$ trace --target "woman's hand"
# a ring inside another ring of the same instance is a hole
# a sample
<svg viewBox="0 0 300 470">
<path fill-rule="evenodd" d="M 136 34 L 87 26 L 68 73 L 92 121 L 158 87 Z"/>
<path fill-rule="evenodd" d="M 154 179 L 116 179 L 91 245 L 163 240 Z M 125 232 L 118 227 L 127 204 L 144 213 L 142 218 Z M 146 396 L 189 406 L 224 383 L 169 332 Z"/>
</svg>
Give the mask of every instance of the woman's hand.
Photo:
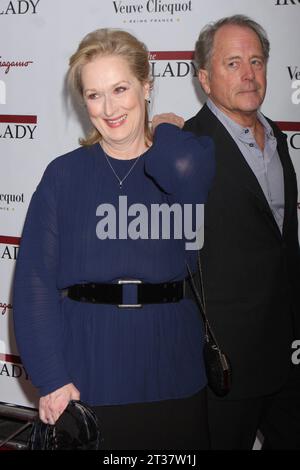
<svg viewBox="0 0 300 470">
<path fill-rule="evenodd" d="M 173 113 L 164 113 L 153 116 L 152 121 L 152 130 L 154 131 L 156 127 L 160 124 L 164 123 L 176 125 L 177 127 L 182 128 L 184 125 L 184 119 L 180 116 L 177 115 Z"/>
<path fill-rule="evenodd" d="M 41 420 L 45 423 L 54 425 L 59 417 L 63 412 L 67 406 L 70 400 L 80 400 L 80 393 L 76 387 L 71 383 L 70 383 L 62 387 L 47 395 L 40 398 L 39 403 L 39 415 Z"/>
</svg>

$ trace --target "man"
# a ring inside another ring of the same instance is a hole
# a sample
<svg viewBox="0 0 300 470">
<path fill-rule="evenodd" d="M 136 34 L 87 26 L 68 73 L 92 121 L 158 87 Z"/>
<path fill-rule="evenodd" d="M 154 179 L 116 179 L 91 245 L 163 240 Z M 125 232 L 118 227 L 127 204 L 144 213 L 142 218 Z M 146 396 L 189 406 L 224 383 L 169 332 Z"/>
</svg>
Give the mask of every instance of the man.
<svg viewBox="0 0 300 470">
<path fill-rule="evenodd" d="M 265 96 L 266 86 L 266 69 L 269 52 L 269 43 L 265 31 L 257 23 L 242 15 L 236 15 L 206 26 L 202 31 L 196 44 L 195 58 L 198 63 L 198 78 L 208 100 L 198 114 L 186 122 L 184 128 L 198 135 L 208 135 L 213 138 L 216 148 L 216 177 L 205 208 L 205 240 L 201 255 L 207 314 L 219 343 L 231 361 L 233 377 L 232 389 L 225 398 L 218 398 L 209 392 L 209 421 L 213 449 L 251 449 L 258 429 L 262 431 L 264 438 L 264 449 L 300 449 L 300 366 L 293 365 L 291 360 L 293 339 L 300 339 L 300 265 L 297 220 L 297 191 L 295 174 L 289 154 L 285 136 L 273 122 L 263 116 L 259 110 Z M 162 114 L 154 119 L 154 125 L 166 119 Z"/>
</svg>

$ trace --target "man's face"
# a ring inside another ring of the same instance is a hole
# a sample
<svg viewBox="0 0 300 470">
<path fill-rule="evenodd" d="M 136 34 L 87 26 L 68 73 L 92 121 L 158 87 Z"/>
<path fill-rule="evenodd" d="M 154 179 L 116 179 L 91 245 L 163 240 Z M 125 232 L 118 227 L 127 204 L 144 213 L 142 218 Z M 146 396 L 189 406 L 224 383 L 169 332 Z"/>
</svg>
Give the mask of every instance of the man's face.
<svg viewBox="0 0 300 470">
<path fill-rule="evenodd" d="M 210 71 L 204 70 L 199 70 L 199 79 L 205 91 L 215 104 L 220 109 L 233 120 L 243 125 L 244 121 L 249 117 L 256 115 L 256 112 L 264 100 L 266 89 L 266 63 L 259 38 L 250 28 L 233 25 L 224 25 L 215 34 Z"/>
</svg>

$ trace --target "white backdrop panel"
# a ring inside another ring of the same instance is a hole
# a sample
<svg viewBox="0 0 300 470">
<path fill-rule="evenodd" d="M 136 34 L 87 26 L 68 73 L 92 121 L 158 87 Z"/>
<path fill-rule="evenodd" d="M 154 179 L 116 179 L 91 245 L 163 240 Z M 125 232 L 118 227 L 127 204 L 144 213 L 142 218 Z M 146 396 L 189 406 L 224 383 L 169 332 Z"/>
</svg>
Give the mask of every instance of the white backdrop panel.
<svg viewBox="0 0 300 470">
<path fill-rule="evenodd" d="M 78 138 L 83 135 L 87 123 L 81 121 L 67 99 L 65 80 L 69 57 L 85 34 L 100 27 L 123 28 L 136 35 L 147 44 L 149 50 L 157 53 L 150 56 L 155 83 L 151 104 L 152 114 L 173 111 L 187 118 L 197 112 L 203 100 L 197 82 L 191 56 L 200 29 L 208 22 L 230 14 L 242 13 L 250 16 L 265 27 L 271 40 L 271 55 L 268 68 L 269 85 L 263 111 L 274 120 L 283 122 L 288 135 L 292 157 L 300 181 L 300 126 L 299 122 L 300 98 L 300 59 L 298 49 L 299 39 L 300 1 L 278 0 L 181 0 L 119 0 L 115 1 L 107 0 L 0 0 L 0 256 L 0 401 L 29 406 L 36 405 L 36 395 L 21 364 L 15 343 L 12 324 L 13 307 L 11 297 L 13 276 L 19 241 L 26 212 L 32 194 L 48 162 L 57 156 L 78 146 Z"/>
</svg>

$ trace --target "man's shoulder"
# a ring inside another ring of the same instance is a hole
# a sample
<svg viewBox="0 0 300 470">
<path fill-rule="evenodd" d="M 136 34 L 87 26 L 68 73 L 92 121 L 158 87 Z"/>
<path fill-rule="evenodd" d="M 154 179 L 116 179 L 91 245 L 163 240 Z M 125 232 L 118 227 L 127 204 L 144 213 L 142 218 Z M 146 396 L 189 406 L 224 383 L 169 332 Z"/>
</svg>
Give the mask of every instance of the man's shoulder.
<svg viewBox="0 0 300 470">
<path fill-rule="evenodd" d="M 263 113 L 264 118 L 265 118 L 272 128 L 275 134 L 281 135 L 282 136 L 286 136 L 280 129 L 278 123 L 271 119 L 265 115 Z"/>
<path fill-rule="evenodd" d="M 279 123 L 274 121 L 263 114 L 264 117 L 267 121 L 271 127 L 273 131 L 274 135 L 277 140 L 280 147 L 281 148 L 288 148 L 287 141 L 287 134 L 280 130 Z"/>
<path fill-rule="evenodd" d="M 215 134 L 217 127 L 219 130 L 218 120 L 214 114 L 210 110 L 208 106 L 204 104 L 197 114 L 192 117 L 186 121 L 184 126 L 184 130 L 192 132 L 198 135 L 208 135 Z"/>
<path fill-rule="evenodd" d="M 208 109 L 205 104 L 199 111 L 199 112 L 185 122 L 184 126 L 184 130 L 193 131 L 197 130 L 203 121 L 204 117 L 204 115 Z"/>
</svg>

